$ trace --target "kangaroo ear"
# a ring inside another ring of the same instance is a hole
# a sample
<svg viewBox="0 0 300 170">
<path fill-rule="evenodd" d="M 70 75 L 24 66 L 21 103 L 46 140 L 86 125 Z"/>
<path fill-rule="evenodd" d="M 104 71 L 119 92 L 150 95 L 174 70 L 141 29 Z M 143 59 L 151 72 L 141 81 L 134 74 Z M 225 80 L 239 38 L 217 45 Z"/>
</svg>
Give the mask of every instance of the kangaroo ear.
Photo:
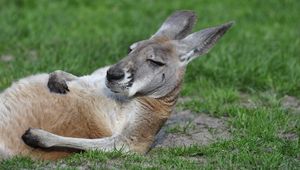
<svg viewBox="0 0 300 170">
<path fill-rule="evenodd" d="M 195 33 L 191 34 L 182 40 L 179 41 L 179 45 L 182 45 L 180 51 L 183 53 L 180 57 L 180 61 L 185 65 L 198 56 L 208 53 L 208 52 L 216 43 L 226 32 L 234 23 L 235 22 L 230 22 L 219 26 L 205 29 Z"/>
<path fill-rule="evenodd" d="M 183 38 L 189 34 L 191 32 L 194 25 L 197 19 L 197 18 L 196 14 L 192 11 L 184 10 L 186 11 L 179 11 L 175 12 L 169 16 L 159 29 L 151 38 L 163 36 L 173 40 L 179 40 Z"/>
<path fill-rule="evenodd" d="M 192 30 L 192 29 L 196 22 L 197 18 L 196 14 L 192 11 L 184 10 L 183 11 L 179 11 L 175 12 L 169 16 L 159 29 L 154 35 L 152 35 L 150 39 L 153 38 L 162 37 L 166 37 L 172 40 L 179 40 L 187 36 Z M 129 48 L 129 51 L 137 47 L 141 44 L 148 40 L 141 40 L 143 41 L 136 42 L 132 44 Z"/>
</svg>

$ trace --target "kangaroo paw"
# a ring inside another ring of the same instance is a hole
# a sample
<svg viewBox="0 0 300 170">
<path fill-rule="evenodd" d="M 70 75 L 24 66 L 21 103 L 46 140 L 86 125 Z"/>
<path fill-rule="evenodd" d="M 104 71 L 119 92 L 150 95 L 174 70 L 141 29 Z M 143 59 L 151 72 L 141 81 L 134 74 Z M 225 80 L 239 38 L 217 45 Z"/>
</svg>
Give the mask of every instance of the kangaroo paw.
<svg viewBox="0 0 300 170">
<path fill-rule="evenodd" d="M 66 81 L 60 78 L 55 74 L 50 74 L 49 81 L 48 79 L 48 83 L 47 85 L 51 93 L 52 92 L 61 94 L 65 94 L 70 91 L 69 90 L 69 89 L 67 85 Z"/>
</svg>

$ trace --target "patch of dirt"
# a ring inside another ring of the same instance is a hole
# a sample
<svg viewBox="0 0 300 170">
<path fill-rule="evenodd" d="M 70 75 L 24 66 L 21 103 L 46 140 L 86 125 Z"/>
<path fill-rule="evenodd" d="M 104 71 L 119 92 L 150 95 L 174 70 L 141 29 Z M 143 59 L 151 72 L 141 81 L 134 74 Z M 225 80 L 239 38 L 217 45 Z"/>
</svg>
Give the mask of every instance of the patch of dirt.
<svg viewBox="0 0 300 170">
<path fill-rule="evenodd" d="M 34 50 L 30 50 L 32 51 L 29 51 L 27 55 L 30 60 L 34 61 L 38 59 L 38 52 Z"/>
<path fill-rule="evenodd" d="M 168 147 L 183 146 L 187 146 L 195 144 L 202 145 L 206 145 L 217 141 L 218 140 L 227 140 L 231 138 L 231 134 L 228 130 L 225 117 L 219 118 L 212 117 L 206 114 L 195 114 L 188 110 L 173 113 L 169 119 L 157 135 L 153 147 Z"/>
<path fill-rule="evenodd" d="M 202 165 L 207 163 L 207 159 L 206 158 L 201 156 L 193 157 L 183 157 L 182 155 L 181 159 L 186 160 L 193 161 L 194 163 L 201 164 Z"/>
<path fill-rule="evenodd" d="M 240 93 L 239 96 L 239 102 L 243 107 L 250 108 L 256 108 L 257 106 L 257 105 L 251 98 L 249 94 L 245 93 Z"/>
<path fill-rule="evenodd" d="M 282 132 L 284 133 L 280 133 L 278 134 L 279 138 L 284 139 L 282 140 L 294 141 L 298 141 L 299 140 L 299 136 L 295 133 L 291 132 Z"/>
<path fill-rule="evenodd" d="M 300 114 L 300 100 L 295 97 L 286 95 L 287 96 L 285 96 L 281 99 L 281 103 L 282 107 L 286 108 L 284 109 L 288 109 L 290 110 L 294 113 L 296 113 Z"/>
<path fill-rule="evenodd" d="M 187 103 L 194 101 L 199 101 L 203 100 L 199 97 L 193 96 L 194 97 L 186 96 L 184 97 L 179 97 L 177 101 L 176 108 L 175 107 L 176 111 L 181 111 L 186 110 L 185 106 L 183 106 Z"/>
<path fill-rule="evenodd" d="M 15 57 L 11 55 L 1 55 L 0 60 L 4 62 L 10 62 L 16 59 L 15 58 Z"/>
</svg>

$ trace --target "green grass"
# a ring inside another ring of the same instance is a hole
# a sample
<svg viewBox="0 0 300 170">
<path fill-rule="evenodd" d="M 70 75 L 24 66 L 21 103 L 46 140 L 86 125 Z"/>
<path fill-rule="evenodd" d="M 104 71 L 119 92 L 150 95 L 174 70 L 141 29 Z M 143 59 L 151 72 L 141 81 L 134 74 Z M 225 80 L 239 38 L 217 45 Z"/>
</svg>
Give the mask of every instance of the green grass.
<svg viewBox="0 0 300 170">
<path fill-rule="evenodd" d="M 41 72 L 49 72 L 59 69 L 78 75 L 88 74 L 100 67 L 114 63 L 126 55 L 127 49 L 133 42 L 147 38 L 153 33 L 170 13 L 177 9 L 188 9 L 195 10 L 199 16 L 199 20 L 195 30 L 220 24 L 232 20 L 236 21 L 235 25 L 209 54 L 194 61 L 188 68 L 182 93 L 183 96 L 191 96 L 195 99 L 186 103 L 182 107 L 198 112 L 203 112 L 216 116 L 229 116 L 230 131 L 234 134 L 230 141 L 222 141 L 206 146 L 193 146 L 184 148 L 162 149 L 156 149 L 145 156 L 115 152 L 108 153 L 98 152 L 89 152 L 81 154 L 77 154 L 70 158 L 55 163 L 36 161 L 25 158 L 15 158 L 0 163 L 0 169 L 40 168 L 44 167 L 62 169 L 73 169 L 79 166 L 87 166 L 92 169 L 105 168 L 140 169 L 140 167 L 154 169 L 261 169 L 296 169 L 300 167 L 300 145 L 299 140 L 287 140 L 280 138 L 278 134 L 283 132 L 296 134 L 300 137 L 300 115 L 283 108 L 280 103 L 283 96 L 288 95 L 300 98 L 300 24 L 299 20 L 300 12 L 300 1 L 294 0 L 270 0 L 262 1 L 258 0 L 246 1 L 227 0 L 221 1 L 216 0 L 172 1 L 129 1 L 103 0 L 95 1 L 65 0 L 41 1 L 0 0 L 0 56 L 13 56 L 11 61 L 0 61 L 0 89 L 6 89 L 13 81 L 23 77 Z M 255 107 L 246 107 L 241 101 L 241 94 L 244 94 L 255 103 Z M 206 159 L 201 163 L 200 158 Z"/>
</svg>

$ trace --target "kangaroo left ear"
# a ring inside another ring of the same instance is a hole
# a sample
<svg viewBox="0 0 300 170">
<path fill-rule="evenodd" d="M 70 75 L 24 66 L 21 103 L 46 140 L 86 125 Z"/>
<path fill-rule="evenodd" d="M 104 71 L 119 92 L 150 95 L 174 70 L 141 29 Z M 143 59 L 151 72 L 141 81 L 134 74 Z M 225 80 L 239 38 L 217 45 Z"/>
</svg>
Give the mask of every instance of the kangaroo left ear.
<svg viewBox="0 0 300 170">
<path fill-rule="evenodd" d="M 226 32 L 234 23 L 235 22 L 230 22 L 219 26 L 205 29 L 195 33 L 191 34 L 182 40 L 179 41 L 179 45 L 183 45 L 182 46 L 180 50 L 184 53 L 180 56 L 180 61 L 185 65 L 198 56 L 208 53 L 209 51 L 216 43 Z"/>
<path fill-rule="evenodd" d="M 187 10 L 183 10 L 181 11 L 177 11 L 171 14 L 164 22 L 159 29 L 151 38 L 159 37 L 164 36 L 162 37 L 166 37 L 172 40 L 179 40 L 185 37 L 191 32 L 194 25 L 196 23 L 197 17 L 195 13 L 195 12 Z"/>
<path fill-rule="evenodd" d="M 171 14 L 164 22 L 160 27 L 156 33 L 149 38 L 151 39 L 159 37 L 166 37 L 172 40 L 179 40 L 187 36 L 191 31 L 197 20 L 197 16 L 196 16 L 195 12 L 187 10 L 183 10 L 181 11 L 177 11 Z M 131 50 L 137 47 L 141 44 L 148 40 L 141 40 L 143 41 L 136 42 L 132 44 L 129 48 Z"/>
</svg>

